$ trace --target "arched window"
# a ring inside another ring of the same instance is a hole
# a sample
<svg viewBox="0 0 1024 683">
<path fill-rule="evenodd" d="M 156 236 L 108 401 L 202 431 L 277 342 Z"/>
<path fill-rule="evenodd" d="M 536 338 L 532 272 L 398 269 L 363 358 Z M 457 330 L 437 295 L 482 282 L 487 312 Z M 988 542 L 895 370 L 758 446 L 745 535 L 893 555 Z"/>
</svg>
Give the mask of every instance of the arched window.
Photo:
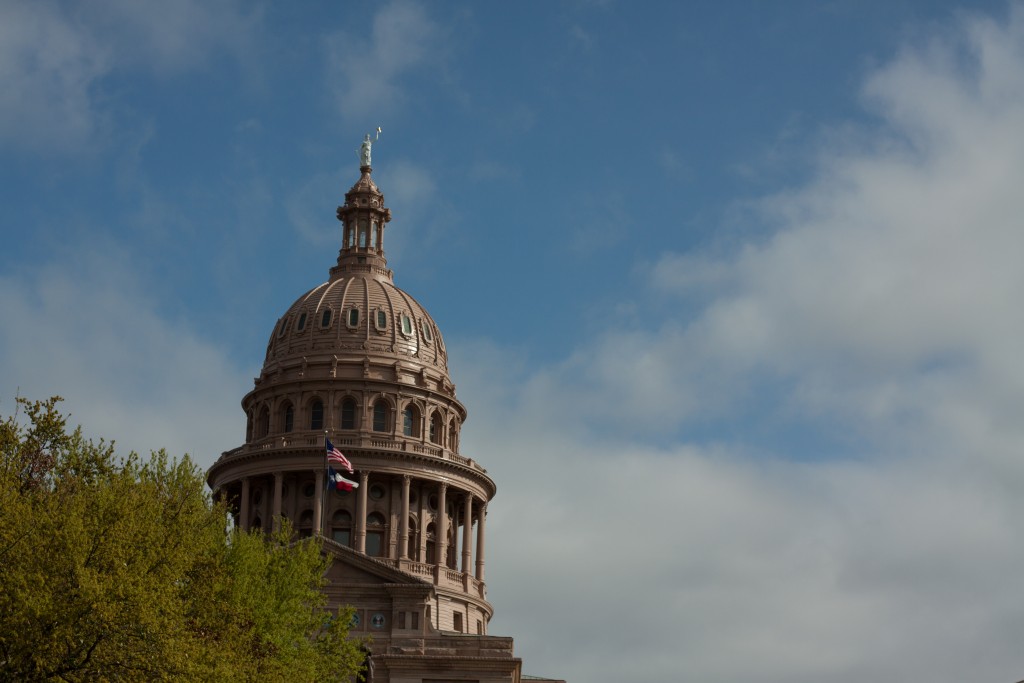
<svg viewBox="0 0 1024 683">
<path fill-rule="evenodd" d="M 383 544 L 386 522 L 384 516 L 378 512 L 374 512 L 367 516 L 366 555 L 373 557 L 378 557 L 383 556 L 384 544 Z"/>
<path fill-rule="evenodd" d="M 332 517 L 332 539 L 336 542 L 344 546 L 351 546 L 351 538 L 352 516 L 347 510 L 337 510 Z"/>
<path fill-rule="evenodd" d="M 419 559 L 418 555 L 419 541 L 417 533 L 417 526 L 415 518 L 410 517 L 408 522 L 409 526 L 409 531 L 407 553 L 407 557 L 418 562 Z"/>
<path fill-rule="evenodd" d="M 356 401 L 350 397 L 343 400 L 341 408 L 341 429 L 356 429 Z"/>
<path fill-rule="evenodd" d="M 436 525 L 432 522 L 427 525 L 426 532 L 426 553 L 425 562 L 429 564 L 436 564 L 436 540 L 435 536 L 436 532 Z"/>
<path fill-rule="evenodd" d="M 418 438 L 420 430 L 420 419 L 418 407 L 410 403 L 403 411 L 403 435 Z"/>
<path fill-rule="evenodd" d="M 373 415 L 373 430 L 379 432 L 384 432 L 388 431 L 389 406 L 385 400 L 379 400 L 374 404 Z"/>
<path fill-rule="evenodd" d="M 289 402 L 286 405 L 283 411 L 283 431 L 287 433 L 293 431 L 294 427 L 294 406 Z"/>
<path fill-rule="evenodd" d="M 430 418 L 429 436 L 431 443 L 440 444 L 443 433 L 443 425 L 441 417 L 438 412 L 434 412 Z"/>
<path fill-rule="evenodd" d="M 267 407 L 263 406 L 260 410 L 258 421 L 258 438 L 263 438 L 268 436 L 270 427 L 270 413 Z"/>
<path fill-rule="evenodd" d="M 310 430 L 319 430 L 323 429 L 323 419 L 324 415 L 323 404 L 318 398 L 311 405 Z"/>
</svg>

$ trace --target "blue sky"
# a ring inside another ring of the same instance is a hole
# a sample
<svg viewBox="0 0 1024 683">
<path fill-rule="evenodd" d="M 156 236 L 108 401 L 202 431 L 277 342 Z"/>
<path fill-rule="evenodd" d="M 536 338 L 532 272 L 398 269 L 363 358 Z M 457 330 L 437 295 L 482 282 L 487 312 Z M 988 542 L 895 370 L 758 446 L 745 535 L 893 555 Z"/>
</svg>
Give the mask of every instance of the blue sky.
<svg viewBox="0 0 1024 683">
<path fill-rule="evenodd" d="M 10 411 L 14 395 L 63 395 L 74 420 L 126 449 L 190 452 L 205 466 L 244 438 L 240 397 L 250 389 L 275 319 L 304 291 L 324 280 L 341 241 L 334 210 L 358 175 L 356 150 L 363 133 L 382 126 L 373 172 L 394 214 L 385 242 L 397 284 L 425 304 L 445 334 L 458 394 L 469 410 L 463 451 L 486 465 L 500 486 L 489 520 L 488 585 L 497 613 L 490 632 L 513 635 L 527 672 L 583 681 L 1013 681 L 1024 677 L 1024 565 L 1022 315 L 1024 295 L 1024 5 L 1004 2 L 775 2 L 270 3 L 101 1 L 0 3 L 0 317 L 0 411 Z"/>
</svg>

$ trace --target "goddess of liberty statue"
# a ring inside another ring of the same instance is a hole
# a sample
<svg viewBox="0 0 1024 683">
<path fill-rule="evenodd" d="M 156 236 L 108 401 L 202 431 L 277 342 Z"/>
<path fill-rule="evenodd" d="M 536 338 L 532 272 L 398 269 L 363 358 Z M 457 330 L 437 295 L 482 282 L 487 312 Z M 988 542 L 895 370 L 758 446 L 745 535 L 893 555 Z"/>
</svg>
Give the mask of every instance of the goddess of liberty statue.
<svg viewBox="0 0 1024 683">
<path fill-rule="evenodd" d="M 370 133 L 366 134 L 362 143 L 358 151 L 361 167 L 368 167 L 372 165 L 371 161 L 372 143 L 379 139 L 381 131 L 381 127 L 377 127 L 375 140 L 371 140 Z"/>
</svg>

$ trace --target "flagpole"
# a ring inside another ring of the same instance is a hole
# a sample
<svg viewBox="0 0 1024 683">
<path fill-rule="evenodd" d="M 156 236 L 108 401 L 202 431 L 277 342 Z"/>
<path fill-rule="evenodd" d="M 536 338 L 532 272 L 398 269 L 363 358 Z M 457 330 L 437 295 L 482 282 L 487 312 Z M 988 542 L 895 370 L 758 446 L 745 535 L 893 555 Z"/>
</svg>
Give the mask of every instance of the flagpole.
<svg viewBox="0 0 1024 683">
<path fill-rule="evenodd" d="M 325 518 L 327 514 L 326 505 L 326 495 L 327 487 L 326 480 L 319 493 L 321 500 L 320 528 L 317 532 L 322 539 L 324 535 L 323 532 L 325 522 Z M 327 475 L 328 456 L 327 451 L 328 433 L 326 429 L 324 432 L 325 437 L 325 441 L 323 449 L 323 454 L 324 460 L 322 468 L 323 477 Z"/>
</svg>

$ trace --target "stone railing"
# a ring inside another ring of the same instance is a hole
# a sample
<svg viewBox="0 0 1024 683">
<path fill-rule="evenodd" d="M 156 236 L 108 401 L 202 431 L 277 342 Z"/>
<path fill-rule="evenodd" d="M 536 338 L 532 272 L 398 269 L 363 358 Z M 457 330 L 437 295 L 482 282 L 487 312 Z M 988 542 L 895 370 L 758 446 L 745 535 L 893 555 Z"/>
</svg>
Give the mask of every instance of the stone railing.
<svg viewBox="0 0 1024 683">
<path fill-rule="evenodd" d="M 424 563 L 408 559 L 403 559 L 377 557 L 373 559 L 390 567 L 428 580 L 435 585 L 450 588 L 459 589 L 466 593 L 478 595 L 482 599 L 486 599 L 486 591 L 484 582 L 478 580 L 470 574 L 446 567 Z"/>
</svg>

